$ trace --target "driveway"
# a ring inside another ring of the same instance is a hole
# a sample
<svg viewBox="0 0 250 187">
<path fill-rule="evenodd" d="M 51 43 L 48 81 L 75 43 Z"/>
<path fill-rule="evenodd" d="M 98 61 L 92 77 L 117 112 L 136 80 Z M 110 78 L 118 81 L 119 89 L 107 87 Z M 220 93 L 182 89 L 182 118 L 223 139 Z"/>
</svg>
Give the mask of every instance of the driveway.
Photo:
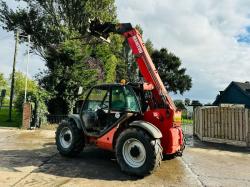
<svg viewBox="0 0 250 187">
<path fill-rule="evenodd" d="M 188 146 L 183 157 L 170 160 L 163 161 L 161 167 L 153 174 L 144 178 L 138 178 L 124 174 L 120 170 L 113 153 L 93 148 L 85 149 L 77 158 L 71 159 L 61 157 L 57 152 L 54 142 L 55 133 L 51 130 L 37 130 L 33 131 L 6 129 L 0 129 L 0 186 L 92 186 L 181 186 L 250 186 L 250 152 L 245 148 L 239 148 L 229 147 L 223 149 L 219 146 L 201 143 L 198 141 L 193 141 L 191 136 L 189 136 Z"/>
</svg>

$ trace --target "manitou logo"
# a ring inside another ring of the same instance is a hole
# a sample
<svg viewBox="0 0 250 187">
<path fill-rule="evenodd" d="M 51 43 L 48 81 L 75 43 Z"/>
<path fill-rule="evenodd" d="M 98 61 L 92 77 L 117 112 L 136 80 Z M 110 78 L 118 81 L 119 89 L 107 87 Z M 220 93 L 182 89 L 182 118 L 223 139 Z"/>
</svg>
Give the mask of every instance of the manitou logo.
<svg viewBox="0 0 250 187">
<path fill-rule="evenodd" d="M 133 36 L 134 41 L 139 53 L 142 53 L 143 51 L 142 47 L 141 47 L 137 37 L 135 36 Z"/>
</svg>

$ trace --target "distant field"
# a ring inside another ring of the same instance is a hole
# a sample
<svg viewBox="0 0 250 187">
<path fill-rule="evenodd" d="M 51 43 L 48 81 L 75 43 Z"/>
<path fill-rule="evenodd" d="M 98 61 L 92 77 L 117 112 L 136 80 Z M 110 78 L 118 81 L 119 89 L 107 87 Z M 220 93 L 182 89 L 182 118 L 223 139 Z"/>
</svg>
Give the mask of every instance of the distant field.
<svg viewBox="0 0 250 187">
<path fill-rule="evenodd" d="M 8 108 L 3 108 L 1 109 L 0 110 L 0 126 L 5 127 L 20 127 L 21 125 L 22 119 L 21 114 L 20 114 L 13 109 L 12 114 L 12 121 L 10 122 L 6 120 L 8 120 L 9 110 Z"/>
</svg>

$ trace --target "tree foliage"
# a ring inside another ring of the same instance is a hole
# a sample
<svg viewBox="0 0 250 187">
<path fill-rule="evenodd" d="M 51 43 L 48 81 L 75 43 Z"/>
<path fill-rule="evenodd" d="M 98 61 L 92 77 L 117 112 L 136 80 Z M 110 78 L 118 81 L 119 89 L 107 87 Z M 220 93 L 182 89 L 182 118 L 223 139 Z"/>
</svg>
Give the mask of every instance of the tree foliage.
<svg viewBox="0 0 250 187">
<path fill-rule="evenodd" d="M 176 93 L 179 91 L 182 95 L 185 91 L 190 90 L 190 89 L 192 85 L 192 80 L 190 76 L 186 74 L 186 69 L 181 67 L 181 60 L 176 56 L 172 53 L 168 52 L 167 49 L 163 48 L 159 50 L 154 50 L 152 54 L 152 59 L 160 75 L 162 80 L 168 91 Z"/>
<path fill-rule="evenodd" d="M 25 89 L 26 75 L 19 71 L 18 70 L 15 74 L 15 80 L 14 91 L 15 95 L 17 95 L 21 93 L 22 91 L 23 93 Z M 38 86 L 37 82 L 36 82 L 33 80 L 29 78 L 27 78 L 27 91 L 32 91 L 36 92 L 38 90 Z M 9 78 L 11 81 L 11 75 L 10 73 L 10 78 Z"/>
<path fill-rule="evenodd" d="M 0 89 L 5 88 L 7 85 L 7 81 L 4 77 L 3 73 L 0 73 Z"/>
<path fill-rule="evenodd" d="M 1 101 L 0 105 L 3 104 L 1 105 L 5 105 L 7 100 L 6 101 L 6 96 L 8 93 L 8 89 L 7 88 L 8 86 L 7 81 L 4 77 L 3 73 L 0 73 L 0 103 Z M 2 91 L 5 90 L 5 96 L 3 97 L 1 97 Z"/>
<path fill-rule="evenodd" d="M 153 54 L 154 48 L 152 41 L 149 39 L 147 39 L 145 43 L 145 45 L 150 56 Z"/>
<path fill-rule="evenodd" d="M 27 7 L 20 7 L 14 10 L 8 7 L 7 1 L 0 0 L 0 22 L 5 30 L 10 31 L 19 30 L 22 35 L 31 35 L 32 51 L 42 57 L 46 63 L 47 69 L 39 74 L 37 77 L 39 85 L 51 93 L 51 98 L 49 102 L 49 109 L 52 114 L 67 114 L 73 107 L 74 103 L 78 98 L 77 91 L 79 86 L 82 86 L 85 90 L 97 83 L 119 81 L 124 78 L 130 81 L 138 81 L 138 70 L 133 56 L 127 43 L 119 36 L 115 35 L 111 35 L 111 44 L 106 44 L 91 36 L 87 33 L 88 21 L 89 18 L 96 18 L 106 22 L 117 22 L 115 4 L 115 0 L 76 0 L 72 1 L 56 0 L 15 0 L 18 2 L 23 2 Z M 191 88 L 191 78 L 185 74 L 185 69 L 180 67 L 181 63 L 178 57 L 170 53 L 168 53 L 166 49 L 154 50 L 152 42 L 148 39 L 145 44 L 156 65 L 163 80 L 169 91 L 182 93 Z M 143 30 L 138 24 L 136 27 L 142 34 Z M 25 38 L 21 38 L 22 43 Z"/>
<path fill-rule="evenodd" d="M 154 63 L 157 69 L 162 80 L 168 91 L 176 93 L 179 92 L 182 94 L 186 91 L 190 90 L 192 86 L 192 81 L 190 76 L 186 74 L 186 69 L 181 67 L 181 62 L 179 58 L 172 53 L 168 52 L 167 49 L 163 48 L 159 50 L 155 49 L 150 39 L 147 39 L 145 43 L 146 48 Z M 127 43 L 124 43 L 124 51 L 123 56 L 124 60 L 126 63 L 125 67 L 127 70 L 127 74 L 128 80 L 132 82 L 138 80 L 139 75 L 135 60 L 132 55 L 129 47 Z M 143 35 L 143 31 L 140 25 L 136 25 L 136 29 Z"/>
<path fill-rule="evenodd" d="M 87 89 L 97 82 L 113 82 L 116 78 L 117 65 L 121 60 L 114 52 L 122 49 L 122 40 L 118 37 L 114 35 L 111 45 L 104 44 L 95 38 L 92 37 L 87 34 L 88 18 L 96 18 L 104 21 L 108 21 L 112 22 L 116 21 L 116 9 L 114 4 L 114 0 L 76 0 L 72 1 L 54 0 L 21 0 L 27 4 L 27 8 L 19 8 L 16 10 L 11 10 L 5 2 L 1 1 L 0 12 L 0 20 L 4 29 L 8 31 L 12 31 L 18 28 L 22 35 L 31 35 L 33 52 L 38 54 L 46 61 L 47 70 L 37 75 L 40 85 L 51 93 L 52 93 L 51 106 L 58 109 L 55 113 L 68 113 L 72 108 L 74 101 L 78 98 L 76 91 L 80 85 Z"/>
<path fill-rule="evenodd" d="M 13 10 L 9 8 L 6 2 L 1 0 L 0 3 L 0 20 L 3 24 L 3 28 L 8 31 L 12 31 L 18 29 L 20 30 L 22 35 L 32 35 L 32 40 L 33 48 L 41 54 L 44 58 L 47 50 L 52 47 L 55 47 L 62 42 L 73 37 L 82 36 L 86 36 L 86 32 L 88 25 L 88 18 L 96 18 L 100 19 L 104 21 L 114 21 L 116 17 L 114 2 L 114 0 L 104 0 L 100 1 L 96 0 L 76 0 L 72 1 L 56 0 L 20 0 L 26 3 L 27 7 L 21 8 L 20 6 L 17 10 Z"/>
<path fill-rule="evenodd" d="M 122 72 L 120 77 L 120 81 L 122 79 L 128 80 L 130 82 L 135 82 L 139 80 L 139 70 L 135 61 L 135 59 L 133 55 L 130 47 L 127 41 L 125 40 L 124 39 L 123 45 L 123 49 L 121 55 L 122 60 L 123 58 L 123 63 L 119 65 L 122 67 L 117 69 L 120 69 Z M 143 34 L 143 30 L 141 26 L 136 24 L 135 29 L 137 29 L 141 35 Z"/>
<path fill-rule="evenodd" d="M 175 106 L 176 104 L 177 109 L 182 110 L 186 109 L 184 104 L 182 100 L 174 100 Z"/>
<path fill-rule="evenodd" d="M 187 106 L 191 104 L 191 100 L 189 98 L 185 98 L 184 102 L 186 106 Z"/>
</svg>

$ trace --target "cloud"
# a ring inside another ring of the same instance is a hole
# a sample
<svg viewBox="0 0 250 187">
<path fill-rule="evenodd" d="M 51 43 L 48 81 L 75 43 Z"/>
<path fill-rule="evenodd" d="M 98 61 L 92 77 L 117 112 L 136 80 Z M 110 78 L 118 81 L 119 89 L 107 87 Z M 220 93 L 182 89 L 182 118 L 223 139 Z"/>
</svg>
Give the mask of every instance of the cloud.
<svg viewBox="0 0 250 187">
<path fill-rule="evenodd" d="M 219 90 L 223 90 L 231 81 L 243 81 L 250 80 L 250 74 L 248 73 L 250 69 L 250 44 L 249 46 L 250 36 L 249 30 L 250 22 L 250 14 L 249 10 L 250 4 L 250 0 L 212 0 L 208 1 L 192 0 L 181 1 L 173 0 L 116 0 L 118 15 L 121 22 L 130 22 L 134 24 L 140 24 L 144 31 L 144 39 L 150 38 L 156 48 L 166 47 L 180 57 L 183 63 L 183 66 L 187 68 L 187 73 L 193 77 L 193 88 L 181 97 L 188 97 L 192 99 L 198 99 L 203 102 L 212 102 L 215 98 Z M 4 72 L 7 77 L 10 74 L 13 61 L 14 46 L 13 33 L 8 33 L 0 29 L 0 72 Z M 38 56 L 32 56 L 29 68 L 29 77 L 34 75 L 44 68 L 44 63 Z M 18 55 L 17 69 L 25 73 L 25 45 L 20 45 Z M 16 2 L 10 1 L 12 7 L 17 6 Z M 175 94 L 174 98 L 180 98 L 181 96 Z"/>
<path fill-rule="evenodd" d="M 250 68 L 250 51 L 249 42 L 241 43 L 238 38 L 242 34 L 249 34 L 247 29 L 250 24 L 249 13 L 250 1 L 246 0 L 224 0 L 220 1 L 214 0 L 207 1 L 191 0 L 184 1 L 168 0 L 139 0 L 135 1 L 129 0 L 125 1 L 117 0 L 118 17 L 123 22 L 130 22 L 134 24 L 140 24 L 144 32 L 144 40 L 149 37 L 156 48 L 166 47 L 182 59 L 183 66 L 187 68 L 187 73 L 191 75 L 193 79 L 193 90 L 183 95 L 192 99 L 198 99 L 204 102 L 212 102 L 215 98 L 219 90 L 223 90 L 232 81 L 243 81 L 250 80 L 250 75 L 248 71 Z M 178 94 L 175 98 L 180 98 Z"/>
</svg>

